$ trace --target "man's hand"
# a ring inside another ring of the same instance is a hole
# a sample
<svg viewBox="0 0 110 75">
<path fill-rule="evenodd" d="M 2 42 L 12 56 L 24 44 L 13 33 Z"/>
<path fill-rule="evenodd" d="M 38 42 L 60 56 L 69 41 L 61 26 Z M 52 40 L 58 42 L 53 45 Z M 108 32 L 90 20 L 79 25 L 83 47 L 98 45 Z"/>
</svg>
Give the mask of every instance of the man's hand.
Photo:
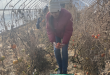
<svg viewBox="0 0 110 75">
<path fill-rule="evenodd" d="M 55 48 L 59 49 L 63 47 L 64 45 L 65 47 L 65 44 L 59 43 L 52 42 L 54 43 L 52 44 L 56 47 Z"/>
<path fill-rule="evenodd" d="M 60 48 L 61 48 L 66 45 L 64 44 L 60 44 Z"/>
</svg>

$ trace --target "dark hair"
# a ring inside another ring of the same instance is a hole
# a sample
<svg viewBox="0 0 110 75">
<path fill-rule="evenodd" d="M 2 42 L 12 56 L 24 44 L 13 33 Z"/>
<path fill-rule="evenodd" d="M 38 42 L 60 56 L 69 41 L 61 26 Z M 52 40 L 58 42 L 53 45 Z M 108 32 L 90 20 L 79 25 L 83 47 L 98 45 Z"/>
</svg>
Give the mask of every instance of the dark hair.
<svg viewBox="0 0 110 75">
<path fill-rule="evenodd" d="M 51 15 L 49 18 L 49 24 L 53 32 L 54 31 L 55 32 L 56 31 L 54 27 L 54 22 L 53 24 L 54 20 L 54 17 Z M 59 13 L 59 10 L 58 11 Z"/>
<path fill-rule="evenodd" d="M 54 20 L 54 17 L 51 15 L 49 18 L 49 24 L 53 32 L 54 31 L 55 31 L 53 20 Z"/>
</svg>

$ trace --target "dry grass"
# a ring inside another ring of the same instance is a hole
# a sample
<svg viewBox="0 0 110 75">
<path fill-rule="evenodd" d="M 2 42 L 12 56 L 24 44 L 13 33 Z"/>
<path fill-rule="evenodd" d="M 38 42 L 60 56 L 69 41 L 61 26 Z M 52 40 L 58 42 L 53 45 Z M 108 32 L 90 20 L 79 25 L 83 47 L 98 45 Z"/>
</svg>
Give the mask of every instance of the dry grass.
<svg viewBox="0 0 110 75">
<path fill-rule="evenodd" d="M 73 35 L 70 42 L 70 46 L 72 46 L 73 42 L 71 41 L 74 40 L 75 55 L 81 56 L 78 58 L 81 59 L 79 58 L 84 59 L 80 61 L 79 59 L 79 63 L 81 63 L 84 71 L 87 72 L 89 72 L 89 74 L 94 75 L 101 74 L 101 73 L 105 68 L 105 63 L 106 65 L 105 61 L 108 60 L 109 60 L 110 41 L 109 36 L 110 38 L 109 33 L 109 22 L 110 24 L 109 17 L 109 1 L 107 2 L 108 1 L 103 1 L 102 5 L 101 4 L 102 1 L 100 0 L 98 0 L 98 2 L 93 4 L 88 8 L 86 8 L 80 11 L 75 11 L 75 7 L 70 7 L 71 10 L 70 11 L 73 15 L 73 29 L 74 27 Z M 96 39 L 94 36 L 93 38 L 92 35 L 97 36 L 99 37 Z M 97 35 L 101 35 L 99 36 Z M 104 55 L 106 56 L 103 56 Z"/>
</svg>

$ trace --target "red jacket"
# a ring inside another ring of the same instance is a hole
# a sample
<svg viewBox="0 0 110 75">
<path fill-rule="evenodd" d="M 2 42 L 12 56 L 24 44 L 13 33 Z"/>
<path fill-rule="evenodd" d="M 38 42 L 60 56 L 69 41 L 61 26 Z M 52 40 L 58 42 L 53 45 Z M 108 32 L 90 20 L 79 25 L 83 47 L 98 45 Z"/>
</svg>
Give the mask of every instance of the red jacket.
<svg viewBox="0 0 110 75">
<path fill-rule="evenodd" d="M 46 21 L 47 19 L 46 23 L 46 26 L 47 32 L 50 42 L 55 42 L 55 36 L 59 37 L 63 40 L 62 41 L 63 44 L 67 44 L 69 42 L 71 35 L 72 37 L 73 28 L 72 17 L 70 13 L 71 12 L 66 11 L 68 10 L 62 8 L 61 11 L 61 12 L 58 19 L 54 19 L 54 28 L 56 29 L 56 33 L 55 31 L 54 33 L 49 25 L 49 21 L 50 13 L 48 12 L 46 16 Z"/>
</svg>

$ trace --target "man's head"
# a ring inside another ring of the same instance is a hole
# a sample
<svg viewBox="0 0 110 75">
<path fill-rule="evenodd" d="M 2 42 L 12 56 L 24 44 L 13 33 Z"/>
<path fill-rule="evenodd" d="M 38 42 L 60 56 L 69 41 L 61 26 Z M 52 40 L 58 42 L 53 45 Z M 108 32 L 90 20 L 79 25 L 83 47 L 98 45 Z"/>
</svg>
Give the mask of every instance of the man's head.
<svg viewBox="0 0 110 75">
<path fill-rule="evenodd" d="M 49 11 L 54 18 L 58 18 L 61 10 L 61 8 L 59 0 L 51 0 L 49 3 Z"/>
</svg>

